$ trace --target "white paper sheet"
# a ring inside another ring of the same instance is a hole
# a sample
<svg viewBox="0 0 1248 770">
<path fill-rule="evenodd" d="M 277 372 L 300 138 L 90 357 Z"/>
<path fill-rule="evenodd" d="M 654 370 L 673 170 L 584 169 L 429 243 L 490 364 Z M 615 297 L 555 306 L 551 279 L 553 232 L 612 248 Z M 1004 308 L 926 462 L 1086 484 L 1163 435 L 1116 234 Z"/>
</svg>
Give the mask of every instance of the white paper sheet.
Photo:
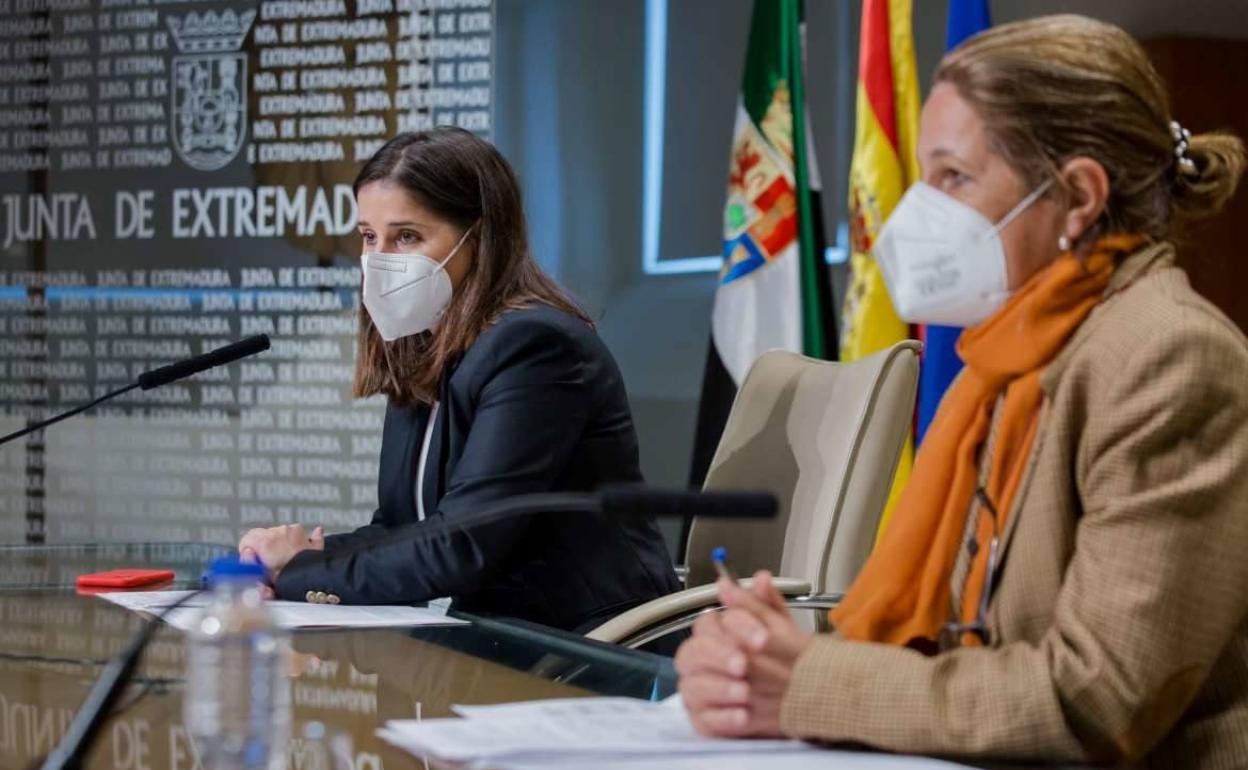
<svg viewBox="0 0 1248 770">
<path fill-rule="evenodd" d="M 466 625 L 469 621 L 453 618 L 425 608 L 397 606 L 358 606 L 315 604 L 285 601 L 270 601 L 268 606 L 276 625 L 284 629 L 323 627 L 346 628 Z M 101 598 L 131 610 L 156 614 L 163 612 L 192 591 L 154 591 L 150 592 L 111 592 L 96 594 Z M 169 624 L 184 631 L 189 629 L 202 609 L 210 600 L 210 595 L 204 594 L 169 612 L 164 619 Z"/>
<path fill-rule="evenodd" d="M 665 770 L 953 770 L 971 770 L 969 766 L 924 757 L 826 749 L 802 750 L 793 751 L 777 750 L 759 754 L 727 754 L 721 753 L 676 757 L 655 756 L 614 759 L 600 758 L 593 761 L 592 770 L 649 770 L 656 767 Z M 544 756 L 536 761 L 521 760 L 509 760 L 500 765 L 490 765 L 498 770 L 557 770 L 585 767 L 581 759 L 562 760 Z"/>
<path fill-rule="evenodd" d="M 454 706 L 463 719 L 405 720 L 388 722 L 377 734 L 389 742 L 418 756 L 427 755 L 448 761 L 503 770 L 530 770 L 592 766 L 596 770 L 643 770 L 654 766 L 674 770 L 743 770 L 766 767 L 770 770 L 802 770 L 831 767 L 868 770 L 951 770 L 964 767 L 940 760 L 873 753 L 825 750 L 795 740 L 720 740 L 703 737 L 693 730 L 678 696 L 656 703 L 624 698 L 565 699 L 484 706 Z"/>
<path fill-rule="evenodd" d="M 166 591 L 129 591 L 107 592 L 95 594 L 100 598 L 129 609 L 142 612 L 158 613 L 170 607 L 178 601 L 195 592 L 187 590 L 170 590 Z M 204 607 L 210 599 L 210 595 L 205 593 L 190 600 L 184 607 Z"/>
<path fill-rule="evenodd" d="M 547 720 L 615 718 L 620 716 L 649 715 L 657 713 L 672 712 L 672 718 L 683 717 L 683 705 L 679 697 L 673 696 L 656 703 L 625 697 L 598 697 L 553 699 L 485 705 L 452 705 L 452 711 L 465 719 L 488 719 L 492 720 L 529 719 Z"/>
<path fill-rule="evenodd" d="M 624 698 L 590 698 L 531 702 L 481 707 L 455 707 L 465 719 L 391 720 L 378 734 L 388 741 L 415 753 L 427 753 L 442 759 L 462 762 L 475 761 L 538 760 L 575 757 L 582 761 L 596 757 L 659 756 L 705 753 L 751 753 L 780 750 L 802 750 L 808 747 L 794 740 L 719 741 L 701 736 L 693 730 L 679 701 L 656 703 Z"/>
</svg>

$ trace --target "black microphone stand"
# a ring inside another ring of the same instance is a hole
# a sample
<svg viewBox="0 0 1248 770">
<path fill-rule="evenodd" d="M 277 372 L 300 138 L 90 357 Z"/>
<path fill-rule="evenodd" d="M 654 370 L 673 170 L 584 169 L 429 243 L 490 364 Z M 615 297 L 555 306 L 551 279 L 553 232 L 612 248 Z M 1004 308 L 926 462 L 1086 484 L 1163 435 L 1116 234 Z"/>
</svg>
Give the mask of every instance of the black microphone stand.
<svg viewBox="0 0 1248 770">
<path fill-rule="evenodd" d="M 66 733 L 55 748 L 39 766 L 43 770 L 78 770 L 82 765 L 86 754 L 104 723 L 112 714 L 113 708 L 134 671 L 146 646 L 166 615 L 202 593 L 202 590 L 194 590 L 164 609 L 159 615 L 148 620 L 124 650 L 109 661 L 80 706 Z"/>
<path fill-rule="evenodd" d="M 100 404 L 140 387 L 137 381 L 122 388 L 115 390 L 88 403 L 71 410 L 9 434 L 0 439 L 0 445 L 33 433 L 88 410 Z"/>
<path fill-rule="evenodd" d="M 268 335 L 256 335 L 192 358 L 142 373 L 135 382 L 100 397 L 88 403 L 0 438 L 0 445 L 25 436 L 88 410 L 100 404 L 138 388 L 149 390 L 221 365 L 227 364 L 270 348 Z"/>
</svg>

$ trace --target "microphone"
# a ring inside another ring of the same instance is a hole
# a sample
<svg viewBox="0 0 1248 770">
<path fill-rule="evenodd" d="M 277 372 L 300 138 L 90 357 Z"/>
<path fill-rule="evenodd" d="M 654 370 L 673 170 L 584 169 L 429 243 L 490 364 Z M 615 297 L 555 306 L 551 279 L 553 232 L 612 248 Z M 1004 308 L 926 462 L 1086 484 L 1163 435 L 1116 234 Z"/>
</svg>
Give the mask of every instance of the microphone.
<svg viewBox="0 0 1248 770">
<path fill-rule="evenodd" d="M 158 616 L 148 619 L 134 636 L 126 648 L 109 661 L 77 710 L 72 721 L 56 747 L 35 766 L 43 770 L 78 770 L 82 767 L 87 751 L 96 739 L 104 724 L 114 713 L 114 707 L 136 668 L 144 649 L 166 616 L 176 609 L 201 594 L 203 590 L 194 590 L 164 609 Z"/>
<path fill-rule="evenodd" d="M 775 496 L 769 493 L 752 491 L 684 491 L 653 489 L 638 485 L 622 485 L 603 488 L 597 495 L 601 510 L 606 515 L 626 518 L 647 515 L 660 517 L 742 519 L 770 518 L 776 515 L 778 505 Z"/>
<path fill-rule="evenodd" d="M 478 510 L 448 516 L 439 516 L 398 526 L 382 534 L 324 553 L 328 556 L 344 557 L 376 546 L 398 545 L 423 539 L 450 537 L 473 537 L 477 532 L 510 520 L 572 514 L 598 516 L 617 519 L 628 519 L 646 516 L 751 519 L 775 517 L 778 509 L 777 499 L 771 493 L 758 491 L 714 491 L 658 490 L 638 484 L 607 485 L 592 493 L 534 493 L 517 495 L 482 505 Z"/>
<path fill-rule="evenodd" d="M 260 334 L 195 357 L 143 373 L 135 382 L 106 394 L 90 402 L 0 438 L 0 445 L 22 437 L 76 415 L 137 388 L 149 390 L 218 366 L 231 363 L 240 359 L 269 349 L 270 341 L 267 335 Z"/>
<path fill-rule="evenodd" d="M 218 349 L 141 374 L 136 381 L 141 389 L 149 390 L 218 366 L 224 365 L 269 349 L 271 345 L 268 335 L 261 334 L 252 336 Z"/>
<path fill-rule="evenodd" d="M 449 517 L 441 516 L 397 527 L 393 535 L 348 548 L 363 547 L 379 542 L 401 540 L 411 536 L 426 537 L 463 533 L 509 519 L 572 513 L 626 519 L 648 516 L 667 517 L 693 517 L 747 519 L 770 518 L 776 515 L 778 504 L 774 494 L 758 491 L 718 491 L 662 490 L 639 484 L 614 484 L 589 493 L 534 493 L 517 495 L 486 504 L 474 511 Z"/>
</svg>

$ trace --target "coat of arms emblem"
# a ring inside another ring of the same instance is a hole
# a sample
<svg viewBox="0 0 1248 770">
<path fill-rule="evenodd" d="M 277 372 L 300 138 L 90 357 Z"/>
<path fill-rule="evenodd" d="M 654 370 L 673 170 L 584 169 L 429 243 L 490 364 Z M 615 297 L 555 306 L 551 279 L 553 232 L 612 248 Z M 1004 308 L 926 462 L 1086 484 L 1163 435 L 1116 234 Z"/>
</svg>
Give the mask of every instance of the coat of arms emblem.
<svg viewBox="0 0 1248 770">
<path fill-rule="evenodd" d="M 254 9 L 240 13 L 228 9 L 218 13 L 210 10 L 201 13 L 193 11 L 181 17 L 170 15 L 167 22 L 181 54 L 174 57 L 171 77 L 173 145 L 180 158 L 191 167 L 204 171 L 212 171 L 223 167 L 237 155 L 246 133 L 246 97 L 247 63 L 243 54 L 238 52 L 255 16 Z"/>
<path fill-rule="evenodd" d="M 756 122 L 739 103 L 729 175 L 729 195 L 724 214 L 724 264 L 721 270 L 721 284 L 730 283 L 777 259 L 797 242 L 798 217 L 792 129 L 792 109 L 787 85 L 781 80 L 776 86 L 761 124 Z"/>
</svg>

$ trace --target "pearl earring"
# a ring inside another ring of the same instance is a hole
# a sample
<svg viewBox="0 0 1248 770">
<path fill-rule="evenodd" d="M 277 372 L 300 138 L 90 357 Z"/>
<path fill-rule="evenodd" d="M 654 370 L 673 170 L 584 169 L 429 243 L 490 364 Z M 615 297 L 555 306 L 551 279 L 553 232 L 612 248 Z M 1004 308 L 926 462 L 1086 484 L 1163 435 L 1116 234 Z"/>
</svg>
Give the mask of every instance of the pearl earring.
<svg viewBox="0 0 1248 770">
<path fill-rule="evenodd" d="M 1060 251 L 1064 253 L 1070 250 L 1071 246 L 1070 241 L 1068 237 L 1063 235 L 1058 238 L 1058 246 Z"/>
</svg>

